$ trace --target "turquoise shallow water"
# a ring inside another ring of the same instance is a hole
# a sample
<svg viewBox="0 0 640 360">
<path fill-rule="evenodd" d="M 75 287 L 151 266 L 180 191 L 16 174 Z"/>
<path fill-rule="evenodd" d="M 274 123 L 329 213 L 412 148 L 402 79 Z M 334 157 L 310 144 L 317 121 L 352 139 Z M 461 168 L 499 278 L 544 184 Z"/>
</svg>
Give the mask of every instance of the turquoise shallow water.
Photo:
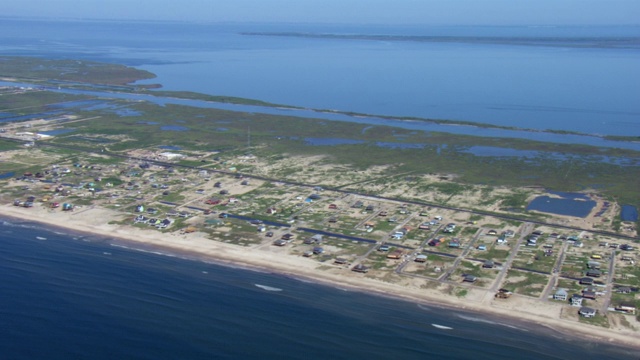
<svg viewBox="0 0 640 360">
<path fill-rule="evenodd" d="M 155 249 L 136 249 L 135 245 L 40 228 L 34 224 L 4 221 L 0 227 L 0 281 L 3 285 L 0 300 L 0 350 L 6 359 L 104 359 L 125 358 L 148 359 L 226 359 L 251 358 L 284 359 L 347 359 L 357 357 L 376 359 L 402 358 L 491 359 L 504 356 L 515 356 L 519 359 L 632 358 L 633 350 L 584 341 L 553 330 L 519 322 L 391 299 L 363 293 L 328 287 L 311 282 L 270 273 L 220 266 L 192 256 L 164 253 Z"/>
</svg>

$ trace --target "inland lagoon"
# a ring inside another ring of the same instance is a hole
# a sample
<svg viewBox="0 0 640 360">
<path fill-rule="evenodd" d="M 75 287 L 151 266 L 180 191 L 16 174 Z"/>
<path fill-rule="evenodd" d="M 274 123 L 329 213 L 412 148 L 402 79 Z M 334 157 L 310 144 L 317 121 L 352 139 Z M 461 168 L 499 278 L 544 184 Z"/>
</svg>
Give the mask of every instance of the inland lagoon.
<svg viewBox="0 0 640 360">
<path fill-rule="evenodd" d="M 578 217 L 583 218 L 587 216 L 596 205 L 596 201 L 590 200 L 587 196 L 583 194 L 563 192 L 551 192 L 560 197 L 540 196 L 531 201 L 525 209 L 529 211 L 531 210 L 554 214 Z"/>
</svg>

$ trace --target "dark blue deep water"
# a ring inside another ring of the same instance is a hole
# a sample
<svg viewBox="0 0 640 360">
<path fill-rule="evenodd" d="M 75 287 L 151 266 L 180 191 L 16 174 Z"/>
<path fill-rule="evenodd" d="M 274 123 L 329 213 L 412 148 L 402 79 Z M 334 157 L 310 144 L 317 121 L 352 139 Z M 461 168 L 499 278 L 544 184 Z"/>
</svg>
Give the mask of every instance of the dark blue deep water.
<svg viewBox="0 0 640 360">
<path fill-rule="evenodd" d="M 135 245 L 47 230 L 31 224 L 5 221 L 0 226 L 0 281 L 2 288 L 0 299 L 0 352 L 4 359 L 350 359 L 358 358 L 379 359 L 492 359 L 515 356 L 519 359 L 630 358 L 633 350 L 580 340 L 547 328 L 453 310 L 444 309 L 328 287 L 279 275 L 220 266 L 194 257 L 172 255 L 150 250 L 133 250 Z M 431 324 L 445 326 L 452 329 L 438 329 Z"/>
</svg>

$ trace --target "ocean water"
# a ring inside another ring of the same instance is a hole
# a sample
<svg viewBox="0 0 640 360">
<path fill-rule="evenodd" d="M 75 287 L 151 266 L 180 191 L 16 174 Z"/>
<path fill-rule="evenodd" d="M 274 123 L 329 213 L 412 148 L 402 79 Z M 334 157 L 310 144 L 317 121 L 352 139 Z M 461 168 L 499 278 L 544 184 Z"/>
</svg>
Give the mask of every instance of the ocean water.
<svg viewBox="0 0 640 360">
<path fill-rule="evenodd" d="M 140 67 L 158 75 L 157 79 L 145 82 L 161 83 L 168 90 L 186 90 L 218 95 L 246 97 L 282 104 L 374 114 L 459 120 L 525 128 L 563 130 L 606 135 L 640 135 L 640 26 L 580 27 L 456 27 L 277 24 L 196 24 L 157 22 L 137 23 L 125 22 L 4 19 L 0 23 L 0 51 L 5 55 L 22 55 L 118 62 Z M 293 37 L 250 35 L 255 32 L 268 33 L 336 34 L 343 37 Z M 440 41 L 410 41 L 410 36 L 434 36 Z M 353 36 L 386 35 L 377 41 Z M 443 41 L 460 37 L 462 41 Z"/>
<path fill-rule="evenodd" d="M 491 359 L 516 356 L 520 359 L 556 359 L 587 358 L 612 359 L 635 358 L 637 350 L 586 341 L 553 329 L 470 313 L 391 299 L 345 289 L 328 287 L 305 280 L 264 272 L 221 266 L 187 254 L 174 254 L 103 238 L 89 237 L 12 220 L 0 223 L 0 281 L 3 285 L 0 300 L 0 351 L 5 359 L 330 359 L 349 359 L 363 357 L 371 359 L 414 359 L 435 358 L 458 359 Z"/>
</svg>

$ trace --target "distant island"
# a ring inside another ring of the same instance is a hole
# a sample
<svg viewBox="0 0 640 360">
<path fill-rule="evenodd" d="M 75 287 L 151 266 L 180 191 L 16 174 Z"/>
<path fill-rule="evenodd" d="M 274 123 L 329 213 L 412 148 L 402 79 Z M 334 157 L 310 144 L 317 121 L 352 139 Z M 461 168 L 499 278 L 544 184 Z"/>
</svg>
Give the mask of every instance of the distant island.
<svg viewBox="0 0 640 360">
<path fill-rule="evenodd" d="M 301 37 L 308 38 L 354 40 L 422 42 L 455 43 L 476 43 L 485 44 L 508 45 L 535 46 L 589 48 L 609 48 L 638 49 L 640 46 L 640 38 L 636 37 L 555 37 L 528 37 L 506 36 L 440 36 L 406 35 L 364 34 L 344 34 L 322 33 L 294 32 L 243 32 L 242 35 L 251 36 Z"/>
<path fill-rule="evenodd" d="M 67 60 L 0 58 L 0 121 L 0 201 L 0 214 L 183 252 L 193 252 L 223 263 L 262 268 L 359 290 L 532 321 L 568 334 L 638 346 L 640 285 L 638 221 L 640 154 L 634 150 L 548 143 L 519 139 L 478 137 L 441 132 L 423 132 L 387 126 L 159 103 L 121 95 L 142 93 L 160 99 L 177 95 L 134 85 L 136 80 L 153 78 L 153 74 L 124 66 Z M 263 106 L 275 104 L 183 92 L 185 98 Z M 489 148 L 535 155 L 519 157 L 475 155 L 472 149 Z"/>
</svg>

